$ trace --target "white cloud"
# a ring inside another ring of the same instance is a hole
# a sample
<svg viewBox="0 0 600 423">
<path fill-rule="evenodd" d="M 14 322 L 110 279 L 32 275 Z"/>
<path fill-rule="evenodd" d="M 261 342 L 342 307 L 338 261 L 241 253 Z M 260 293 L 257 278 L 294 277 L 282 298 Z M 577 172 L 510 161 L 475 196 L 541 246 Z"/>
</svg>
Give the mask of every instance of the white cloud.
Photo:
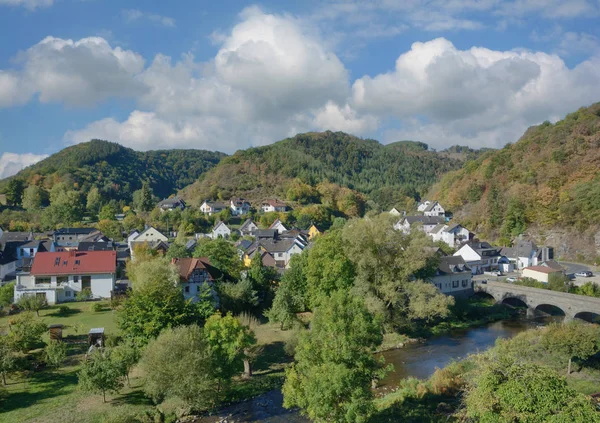
<svg viewBox="0 0 600 423">
<path fill-rule="evenodd" d="M 54 2 L 54 0 L 0 0 L 0 5 L 17 6 L 21 6 L 26 8 L 30 10 L 34 10 L 40 8 L 47 7 L 51 6 Z"/>
<path fill-rule="evenodd" d="M 367 115 L 361 116 L 347 104 L 343 108 L 332 102 L 328 102 L 323 108 L 315 112 L 314 125 L 317 129 L 324 130 L 342 131 L 358 135 L 375 131 L 379 125 L 379 121 L 375 116 Z"/>
<path fill-rule="evenodd" d="M 133 78 L 143 70 L 144 60 L 140 55 L 129 50 L 124 50 L 119 47 L 112 48 L 102 37 L 89 37 L 77 41 L 52 37 L 46 38 L 19 55 L 18 60 L 23 68 L 10 71 L 0 71 L 0 106 L 7 106 L 27 101 L 33 94 L 38 94 L 40 102 L 63 102 L 69 105 L 79 106 L 90 105 L 111 97 L 128 97 L 142 94 L 144 86 Z"/>
<path fill-rule="evenodd" d="M 130 22 L 145 20 L 153 23 L 157 25 L 172 28 L 176 26 L 176 22 L 174 18 L 146 12 L 143 12 L 137 9 L 127 9 L 122 11 L 122 15 L 125 21 Z"/>
<path fill-rule="evenodd" d="M 46 155 L 38 155 L 30 153 L 18 154 L 5 152 L 0 157 L 0 179 L 14 175 L 24 168 L 37 162 L 49 156 Z"/>
</svg>

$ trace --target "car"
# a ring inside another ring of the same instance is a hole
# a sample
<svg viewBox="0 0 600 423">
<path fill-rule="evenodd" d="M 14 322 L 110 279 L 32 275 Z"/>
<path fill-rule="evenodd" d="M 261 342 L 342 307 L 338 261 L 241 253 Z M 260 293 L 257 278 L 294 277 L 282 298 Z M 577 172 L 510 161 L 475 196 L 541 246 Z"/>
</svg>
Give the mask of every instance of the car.
<svg viewBox="0 0 600 423">
<path fill-rule="evenodd" d="M 486 271 L 485 270 L 484 275 L 498 276 L 502 276 L 504 274 L 500 271 Z"/>
<path fill-rule="evenodd" d="M 582 277 L 589 277 L 593 276 L 593 273 L 590 271 L 582 271 L 575 273 L 575 276 Z"/>
<path fill-rule="evenodd" d="M 513 277 L 510 277 L 506 278 L 506 281 L 512 283 L 516 282 L 517 280 L 517 278 Z"/>
</svg>

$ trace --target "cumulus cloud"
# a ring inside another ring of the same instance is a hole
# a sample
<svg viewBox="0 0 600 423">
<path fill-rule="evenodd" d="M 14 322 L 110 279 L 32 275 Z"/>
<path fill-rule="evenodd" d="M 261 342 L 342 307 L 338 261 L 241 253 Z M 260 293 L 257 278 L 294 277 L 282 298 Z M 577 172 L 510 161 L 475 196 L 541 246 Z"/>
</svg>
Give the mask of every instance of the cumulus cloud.
<svg viewBox="0 0 600 423">
<path fill-rule="evenodd" d="M 323 107 L 315 112 L 314 125 L 317 129 L 324 130 L 342 131 L 358 135 L 375 131 L 379 124 L 379 120 L 376 116 L 368 115 L 360 116 L 351 106 L 347 104 L 341 107 L 333 102 L 329 102 Z"/>
<path fill-rule="evenodd" d="M 0 0 L 0 5 L 17 6 L 21 6 L 26 8 L 30 10 L 34 10 L 40 8 L 47 7 L 51 6 L 54 2 L 54 0 Z"/>
<path fill-rule="evenodd" d="M 0 157 L 0 179 L 14 175 L 24 168 L 33 164 L 49 156 L 46 155 L 38 155 L 30 153 L 18 154 L 5 152 Z"/>
<path fill-rule="evenodd" d="M 126 22 L 131 22 L 143 20 L 148 21 L 157 25 L 172 28 L 176 26 L 176 22 L 174 18 L 169 17 L 151 13 L 143 12 L 137 9 L 127 9 L 122 11 L 122 15 Z"/>
<path fill-rule="evenodd" d="M 124 50 L 119 47 L 112 48 L 106 40 L 100 37 L 89 37 L 77 41 L 52 37 L 47 37 L 18 56 L 18 62 L 22 65 L 20 70 L 0 71 L 0 106 L 7 106 L 24 102 L 37 93 L 41 102 L 61 102 L 75 106 L 91 105 L 111 97 L 124 97 L 141 95 L 145 87 L 134 78 L 144 67 L 144 60 L 140 55 L 129 50 Z"/>
</svg>

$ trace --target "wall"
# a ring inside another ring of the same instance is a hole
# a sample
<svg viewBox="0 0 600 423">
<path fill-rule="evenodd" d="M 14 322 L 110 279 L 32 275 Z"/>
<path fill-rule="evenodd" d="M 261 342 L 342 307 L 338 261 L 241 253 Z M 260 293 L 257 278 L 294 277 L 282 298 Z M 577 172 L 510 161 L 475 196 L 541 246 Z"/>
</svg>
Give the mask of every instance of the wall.
<svg viewBox="0 0 600 423">
<path fill-rule="evenodd" d="M 540 282 L 548 283 L 549 279 L 549 274 L 543 272 L 539 272 L 534 270 L 528 269 L 523 269 L 522 274 L 523 277 L 527 277 L 532 278 Z"/>
<path fill-rule="evenodd" d="M 472 275 L 468 272 L 463 272 L 461 273 L 449 274 L 432 277 L 430 282 L 438 287 L 442 293 L 450 295 L 464 297 L 472 295 L 473 291 L 472 282 Z M 458 281 L 458 287 L 453 287 L 453 282 Z M 466 281 L 466 286 L 463 286 L 463 281 Z"/>
<path fill-rule="evenodd" d="M 112 274 L 97 274 L 95 275 L 91 275 L 91 285 L 92 293 L 95 297 L 110 298 L 111 292 L 114 288 L 115 280 L 115 276 Z"/>
</svg>

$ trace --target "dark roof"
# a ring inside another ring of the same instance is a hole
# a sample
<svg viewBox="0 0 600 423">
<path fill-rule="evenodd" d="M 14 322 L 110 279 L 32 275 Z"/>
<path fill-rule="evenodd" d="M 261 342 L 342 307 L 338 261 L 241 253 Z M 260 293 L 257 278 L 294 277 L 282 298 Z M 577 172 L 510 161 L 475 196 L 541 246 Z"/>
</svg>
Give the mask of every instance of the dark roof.
<svg viewBox="0 0 600 423">
<path fill-rule="evenodd" d="M 471 273 L 470 267 L 465 263 L 464 259 L 460 256 L 444 256 L 439 258 L 438 274 L 451 274 L 467 272 Z"/>
<path fill-rule="evenodd" d="M 77 249 L 80 251 L 110 251 L 115 249 L 114 243 L 110 242 L 91 242 L 85 241 L 87 242 L 79 242 Z"/>
<path fill-rule="evenodd" d="M 260 239 L 269 238 L 273 239 L 277 237 L 278 235 L 278 231 L 274 229 L 260 229 L 255 231 L 255 235 L 256 239 Z"/>
<path fill-rule="evenodd" d="M 165 207 L 173 207 L 177 206 L 181 204 L 181 205 L 185 206 L 185 202 L 181 199 L 177 197 L 173 197 L 175 198 L 171 198 L 165 199 L 159 202 L 157 206 L 162 208 Z"/>
<path fill-rule="evenodd" d="M 243 239 L 241 240 L 240 240 L 236 243 L 236 247 L 244 251 L 246 250 L 253 244 L 252 241 Z"/>
<path fill-rule="evenodd" d="M 3 245 L 9 242 L 23 242 L 33 240 L 35 236 L 32 232 L 4 232 L 0 238 L 0 245 L 4 246 Z"/>
<path fill-rule="evenodd" d="M 553 260 L 548 260 L 541 263 L 541 265 L 552 269 L 561 271 L 565 270 L 563 266 L 560 265 L 560 264 Z"/>
<path fill-rule="evenodd" d="M 294 238 L 286 238 L 288 239 L 276 240 L 270 240 L 264 239 L 257 241 L 260 246 L 264 248 L 267 252 L 272 253 L 280 253 L 288 251 L 296 242 Z"/>
<path fill-rule="evenodd" d="M 196 247 L 197 243 L 197 241 L 193 239 L 189 240 L 188 240 L 185 246 L 186 249 L 188 250 L 192 250 Z"/>
<path fill-rule="evenodd" d="M 70 251 L 68 252 L 44 252 L 36 254 L 32 265 L 31 274 L 36 275 L 91 274 L 108 273 L 116 273 L 116 251 L 94 251 L 88 252 Z"/>
<path fill-rule="evenodd" d="M 432 201 L 424 210 L 425 211 L 431 211 L 434 207 L 436 204 L 440 204 L 436 201 Z"/>
<path fill-rule="evenodd" d="M 287 204 L 279 200 L 275 199 L 267 199 L 262 202 L 262 206 L 263 205 L 267 204 L 273 207 L 287 207 Z"/>
<path fill-rule="evenodd" d="M 460 227 L 464 228 L 465 227 L 458 223 L 456 223 L 449 225 L 445 230 L 445 232 L 449 232 L 448 233 L 452 231 L 458 227 Z"/>
<path fill-rule="evenodd" d="M 411 225 L 415 223 L 421 223 L 425 225 L 434 225 L 441 224 L 445 222 L 445 218 L 441 216 L 427 216 L 418 215 L 414 216 L 407 216 L 403 218 Z"/>
<path fill-rule="evenodd" d="M 227 207 L 224 203 L 215 201 L 204 200 L 206 201 L 204 202 L 212 208 L 225 208 Z"/>
<path fill-rule="evenodd" d="M 91 234 L 96 231 L 99 231 L 95 228 L 60 228 L 53 233 L 56 235 L 70 235 L 80 234 L 87 235 Z"/>
<path fill-rule="evenodd" d="M 482 242 L 469 242 L 464 245 L 469 245 L 472 249 L 482 256 L 486 256 L 487 257 L 492 256 L 496 256 L 501 255 L 502 247 L 494 247 L 484 241 Z"/>
<path fill-rule="evenodd" d="M 229 201 L 234 205 L 238 207 L 240 207 L 244 205 L 245 204 L 250 205 L 250 203 L 246 200 L 242 198 L 233 198 Z"/>
</svg>

